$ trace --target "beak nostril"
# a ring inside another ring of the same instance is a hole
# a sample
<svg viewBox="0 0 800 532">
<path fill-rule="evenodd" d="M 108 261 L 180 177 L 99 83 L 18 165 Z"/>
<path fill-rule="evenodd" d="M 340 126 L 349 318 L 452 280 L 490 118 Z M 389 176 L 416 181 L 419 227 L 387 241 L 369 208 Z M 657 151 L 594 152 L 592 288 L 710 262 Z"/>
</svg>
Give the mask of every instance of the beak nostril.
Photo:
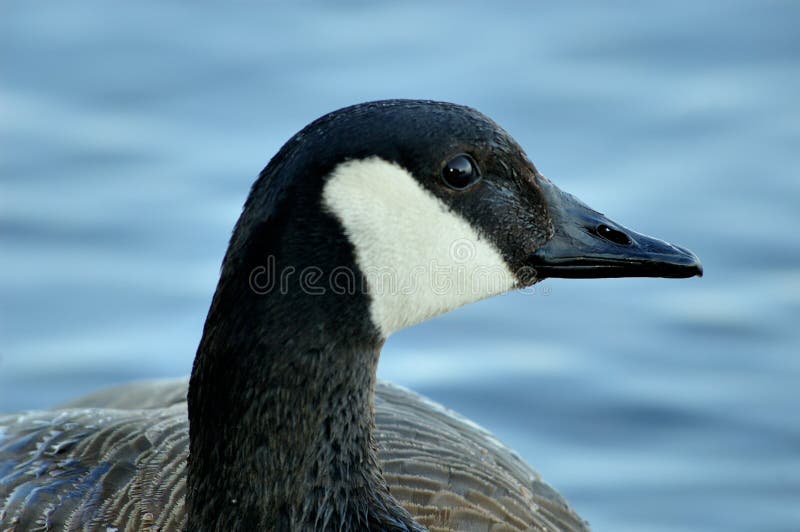
<svg viewBox="0 0 800 532">
<path fill-rule="evenodd" d="M 597 236 L 619 245 L 631 245 L 631 239 L 623 232 L 612 228 L 604 224 L 600 224 L 595 228 L 594 232 Z"/>
</svg>

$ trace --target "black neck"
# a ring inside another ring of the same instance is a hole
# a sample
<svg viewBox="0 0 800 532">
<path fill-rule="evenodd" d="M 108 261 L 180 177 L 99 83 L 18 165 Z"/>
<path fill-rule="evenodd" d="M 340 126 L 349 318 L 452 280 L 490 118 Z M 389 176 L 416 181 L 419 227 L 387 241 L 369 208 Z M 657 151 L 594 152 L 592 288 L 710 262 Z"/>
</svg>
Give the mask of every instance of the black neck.
<svg viewBox="0 0 800 532">
<path fill-rule="evenodd" d="M 269 287 L 269 274 L 303 269 L 306 250 L 296 249 L 255 227 L 241 249 L 260 249 L 268 252 L 257 257 L 236 250 L 237 238 L 233 238 L 197 353 L 189 389 L 190 453 L 188 468 L 187 510 L 189 530 L 281 530 L 314 529 L 362 530 L 421 530 L 389 494 L 378 463 L 373 435 L 374 422 L 373 399 L 376 368 L 382 341 L 369 320 L 368 298 L 357 289 L 337 294 L 323 281 L 316 283 L 326 289 L 324 294 L 311 293 L 296 274 Z M 354 264 L 349 246 L 336 246 L 332 236 L 321 234 L 327 248 L 340 256 L 324 258 L 320 264 Z M 279 260 L 267 253 L 278 245 L 285 247 Z M 362 281 L 354 272 L 352 282 Z M 322 267 L 323 278 L 331 272 Z"/>
</svg>

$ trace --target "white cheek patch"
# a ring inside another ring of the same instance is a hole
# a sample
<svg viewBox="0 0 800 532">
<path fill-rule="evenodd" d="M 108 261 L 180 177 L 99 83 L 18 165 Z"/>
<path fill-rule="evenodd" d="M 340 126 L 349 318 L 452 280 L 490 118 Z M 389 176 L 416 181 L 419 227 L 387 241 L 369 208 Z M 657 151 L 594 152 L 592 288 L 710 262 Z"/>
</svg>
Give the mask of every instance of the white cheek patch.
<svg viewBox="0 0 800 532">
<path fill-rule="evenodd" d="M 411 174 L 400 166 L 375 157 L 344 162 L 334 169 L 323 190 L 323 204 L 338 218 L 354 248 L 358 266 L 366 278 L 371 303 L 370 310 L 373 322 L 385 336 L 403 327 L 414 324 L 474 301 L 510 290 L 517 286 L 517 280 L 493 244 L 479 235 L 465 219 L 453 212 L 438 198 L 423 188 Z"/>
</svg>

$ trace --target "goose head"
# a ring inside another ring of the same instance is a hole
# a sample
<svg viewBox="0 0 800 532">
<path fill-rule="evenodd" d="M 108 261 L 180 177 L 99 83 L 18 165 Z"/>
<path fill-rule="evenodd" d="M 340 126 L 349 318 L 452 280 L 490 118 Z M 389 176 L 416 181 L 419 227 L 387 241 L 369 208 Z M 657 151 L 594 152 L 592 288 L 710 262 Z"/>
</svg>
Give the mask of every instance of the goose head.
<svg viewBox="0 0 800 532">
<path fill-rule="evenodd" d="M 316 301 L 343 299 L 334 297 L 360 291 L 368 305 L 371 324 L 382 338 L 400 329 L 470 302 L 513 289 L 529 286 L 548 277 L 588 278 L 634 276 L 689 277 L 703 273 L 698 258 L 688 250 L 628 229 L 562 191 L 540 173 L 516 141 L 497 124 L 472 108 L 441 102 L 396 100 L 367 103 L 339 110 L 314 122 L 288 142 L 255 185 L 234 238 L 227 262 L 232 264 L 244 248 L 259 252 L 261 262 L 246 264 L 254 290 L 279 288 L 278 278 L 287 276 L 290 267 L 298 277 L 306 275 L 306 293 L 318 296 Z M 271 245 L 258 241 L 267 226 Z M 277 224 L 276 217 L 293 219 Z M 295 250 L 303 256 L 288 257 Z"/>
</svg>

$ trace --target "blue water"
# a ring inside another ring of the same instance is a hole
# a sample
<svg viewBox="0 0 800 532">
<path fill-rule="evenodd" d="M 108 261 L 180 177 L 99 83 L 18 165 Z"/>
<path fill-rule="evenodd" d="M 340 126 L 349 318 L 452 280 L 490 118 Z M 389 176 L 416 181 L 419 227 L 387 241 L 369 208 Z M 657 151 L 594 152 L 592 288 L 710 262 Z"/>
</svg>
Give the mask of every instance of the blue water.
<svg viewBox="0 0 800 532">
<path fill-rule="evenodd" d="M 45 407 L 79 393 L 134 378 L 187 375 L 229 234 L 253 178 L 284 141 L 313 118 L 349 103 L 387 97 L 425 97 L 474 105 L 515 135 L 544 174 L 618 222 L 691 248 L 704 260 L 704 279 L 545 281 L 535 293 L 499 296 L 396 334 L 385 347 L 380 375 L 420 391 L 478 421 L 520 452 L 599 531 L 800 531 L 800 97 L 800 3 L 773 1 L 578 2 L 454 3 L 349 2 L 284 6 L 245 2 L 195 5 L 159 2 L 35 2 L 5 0 L 0 15 L 0 410 Z"/>
</svg>

